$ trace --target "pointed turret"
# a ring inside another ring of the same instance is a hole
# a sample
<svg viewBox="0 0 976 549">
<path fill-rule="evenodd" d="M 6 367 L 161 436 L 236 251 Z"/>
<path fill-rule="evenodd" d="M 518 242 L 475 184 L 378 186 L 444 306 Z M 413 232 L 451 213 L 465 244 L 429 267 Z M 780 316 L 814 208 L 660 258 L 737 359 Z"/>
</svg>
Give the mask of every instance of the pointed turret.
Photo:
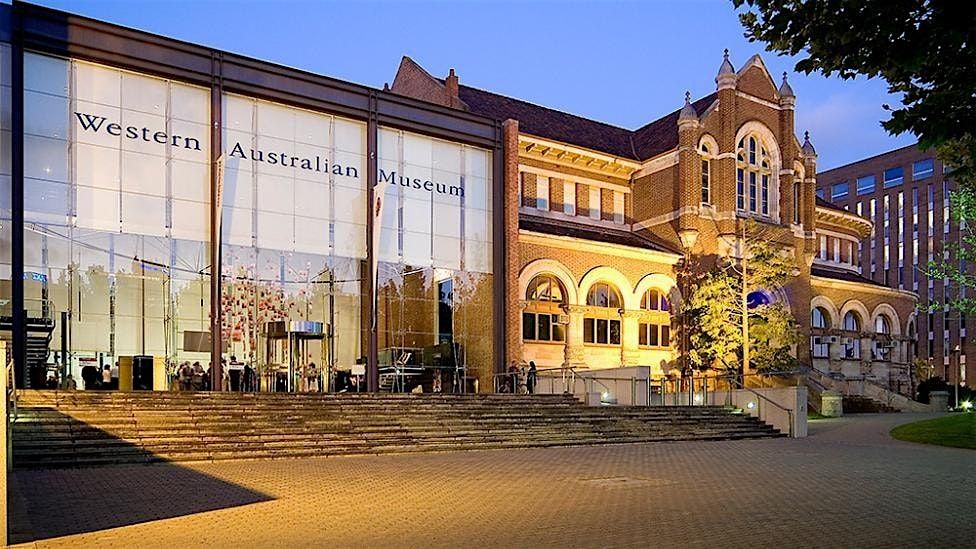
<svg viewBox="0 0 976 549">
<path fill-rule="evenodd" d="M 693 121 L 697 123 L 698 121 L 698 114 L 690 100 L 691 98 L 690 92 L 686 91 L 685 98 L 685 103 L 680 112 L 678 122 L 679 126 L 684 122 Z"/>
<path fill-rule="evenodd" d="M 729 50 L 725 48 L 723 60 L 715 80 L 717 84 L 717 89 L 734 88 L 737 80 L 737 75 L 734 68 L 729 59 Z"/>
<path fill-rule="evenodd" d="M 794 98 L 795 96 L 794 92 L 788 81 L 788 74 L 784 71 L 781 85 L 779 88 L 778 92 L 781 98 L 789 97 Z"/>
<path fill-rule="evenodd" d="M 809 131 L 806 131 L 804 135 L 804 141 L 802 145 L 801 150 L 805 156 L 815 158 L 817 154 L 815 149 L 810 140 L 809 135 Z"/>
<path fill-rule="evenodd" d="M 786 109 L 793 109 L 795 105 L 795 94 L 787 79 L 787 74 L 784 70 L 782 83 L 778 90 L 779 100 L 780 106 Z"/>
</svg>

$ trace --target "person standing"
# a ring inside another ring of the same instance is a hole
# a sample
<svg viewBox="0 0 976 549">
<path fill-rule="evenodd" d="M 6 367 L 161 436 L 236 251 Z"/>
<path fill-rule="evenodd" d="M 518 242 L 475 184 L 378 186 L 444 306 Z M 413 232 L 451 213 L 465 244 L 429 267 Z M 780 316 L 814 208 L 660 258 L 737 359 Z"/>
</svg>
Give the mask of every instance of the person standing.
<svg viewBox="0 0 976 549">
<path fill-rule="evenodd" d="M 96 366 L 90 363 L 88 363 L 82 368 L 81 375 L 84 385 L 83 390 L 93 390 L 96 388 L 98 381 L 98 370 Z"/>
<path fill-rule="evenodd" d="M 534 390 L 536 385 L 537 379 L 537 369 L 536 365 L 533 360 L 529 362 L 529 367 L 526 381 L 527 391 L 530 394 L 534 394 Z"/>
<path fill-rule="evenodd" d="M 111 368 L 109 365 L 105 365 L 102 371 L 102 377 L 101 382 L 102 382 L 101 386 L 102 390 L 111 390 L 112 386 L 111 384 L 112 382 Z"/>
</svg>

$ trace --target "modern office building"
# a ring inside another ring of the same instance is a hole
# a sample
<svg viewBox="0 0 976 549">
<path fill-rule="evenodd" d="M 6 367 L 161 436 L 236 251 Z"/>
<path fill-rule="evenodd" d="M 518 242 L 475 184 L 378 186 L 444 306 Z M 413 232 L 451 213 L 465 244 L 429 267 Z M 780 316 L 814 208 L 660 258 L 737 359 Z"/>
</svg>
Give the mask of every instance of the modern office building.
<svg viewBox="0 0 976 549">
<path fill-rule="evenodd" d="M 2 215 L 2 327 L 12 340 L 19 386 L 42 386 L 53 365 L 79 380 L 84 366 L 106 367 L 125 389 L 129 366 L 155 362 L 157 386 L 183 361 L 212 363 L 213 387 L 222 381 L 220 363 L 256 365 L 266 387 L 293 390 L 321 383 L 321 372 L 342 373 L 358 387 L 365 377 L 375 390 L 380 367 L 398 360 L 424 370 L 443 369 L 448 383 L 464 374 L 490 387 L 492 373 L 501 368 L 502 329 L 502 216 L 493 206 L 500 202 L 502 127 L 497 121 L 395 94 L 19 2 L 0 8 L 3 116 Z M 151 384 L 136 373 L 134 384 Z"/>
<path fill-rule="evenodd" d="M 960 243 L 959 223 L 950 216 L 951 197 L 954 186 L 947 169 L 936 157 L 933 150 L 920 150 L 915 144 L 819 173 L 817 194 L 835 205 L 871 220 L 874 227 L 870 235 L 857 244 L 862 277 L 892 288 L 916 292 L 919 297 L 920 311 L 918 315 L 917 355 L 928 360 L 932 368 L 931 373 L 965 385 L 976 378 L 976 364 L 969 364 L 966 357 L 975 354 L 974 342 L 967 337 L 967 318 L 944 305 L 950 300 L 965 296 L 964 289 L 946 279 L 927 276 L 927 266 L 931 261 L 952 260 L 950 242 Z M 961 259 L 958 266 L 971 273 L 972 266 Z"/>
</svg>

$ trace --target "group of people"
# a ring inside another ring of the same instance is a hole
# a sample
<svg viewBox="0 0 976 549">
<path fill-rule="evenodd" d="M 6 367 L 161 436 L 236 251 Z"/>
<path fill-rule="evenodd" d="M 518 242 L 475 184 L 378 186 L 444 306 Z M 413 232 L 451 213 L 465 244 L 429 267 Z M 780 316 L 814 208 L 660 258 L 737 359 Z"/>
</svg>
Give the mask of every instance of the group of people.
<svg viewBox="0 0 976 549">
<path fill-rule="evenodd" d="M 81 375 L 84 385 L 84 390 L 117 390 L 119 385 L 118 379 L 119 373 L 118 362 L 113 366 L 105 365 L 100 368 L 92 364 L 86 364 L 81 370 Z M 67 374 L 66 379 L 71 378 L 71 374 Z"/>
<path fill-rule="evenodd" d="M 175 374 L 178 391 L 205 391 L 212 390 L 211 368 L 209 362 L 206 368 L 198 361 L 183 361 L 177 368 Z M 222 366 L 223 386 L 225 390 L 236 391 L 253 391 L 257 389 L 257 378 L 256 371 L 249 364 L 239 363 L 236 356 L 231 356 L 229 365 L 222 359 Z"/>
<path fill-rule="evenodd" d="M 499 389 L 504 393 L 533 394 L 537 383 L 537 367 L 533 360 L 526 365 L 513 360 L 506 371 Z"/>
</svg>

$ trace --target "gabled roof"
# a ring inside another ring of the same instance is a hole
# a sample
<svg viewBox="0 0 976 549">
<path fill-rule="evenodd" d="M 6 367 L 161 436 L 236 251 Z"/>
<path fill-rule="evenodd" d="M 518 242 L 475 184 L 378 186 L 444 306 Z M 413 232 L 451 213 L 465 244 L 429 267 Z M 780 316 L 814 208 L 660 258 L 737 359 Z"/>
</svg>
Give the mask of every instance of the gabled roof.
<svg viewBox="0 0 976 549">
<path fill-rule="evenodd" d="M 469 108 L 471 112 L 498 119 L 518 119 L 520 132 L 634 160 L 639 160 L 632 143 L 630 130 L 600 122 L 464 85 L 459 87 L 459 97 Z"/>
<path fill-rule="evenodd" d="M 638 161 L 646 160 L 677 147 L 678 141 L 677 124 L 680 108 L 636 130 L 631 130 L 592 120 L 461 84 L 459 88 L 459 97 L 474 113 L 493 118 L 518 120 L 520 132 Z M 712 93 L 691 103 L 698 113 L 703 113 L 717 98 L 717 93 Z"/>
<path fill-rule="evenodd" d="M 645 160 L 676 148 L 678 143 L 677 123 L 681 108 L 632 132 L 632 137 L 638 160 Z M 691 103 L 700 117 L 717 99 L 717 91 L 710 94 Z"/>
</svg>

